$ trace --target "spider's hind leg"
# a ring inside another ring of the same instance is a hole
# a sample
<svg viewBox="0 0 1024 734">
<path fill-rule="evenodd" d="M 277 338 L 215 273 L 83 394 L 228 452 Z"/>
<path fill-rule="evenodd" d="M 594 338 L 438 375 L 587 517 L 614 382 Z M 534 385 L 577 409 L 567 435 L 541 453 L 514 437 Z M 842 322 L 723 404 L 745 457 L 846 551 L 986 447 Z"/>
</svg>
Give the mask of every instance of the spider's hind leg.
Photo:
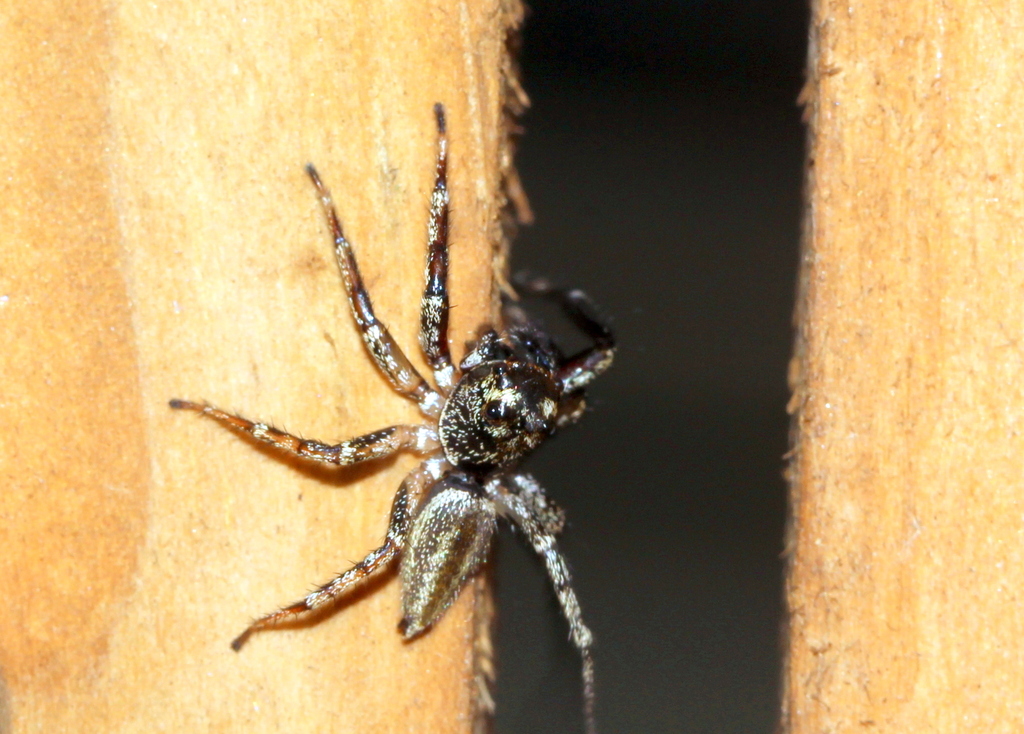
<svg viewBox="0 0 1024 734">
<path fill-rule="evenodd" d="M 582 659 L 582 669 L 584 712 L 587 734 L 595 734 L 595 687 L 594 664 L 592 651 L 593 639 L 592 633 L 584 623 L 578 599 L 572 585 L 572 579 L 565 559 L 558 548 L 555 537 L 543 519 L 537 515 L 533 505 L 518 494 L 503 488 L 500 479 L 492 479 L 483 486 L 487 496 L 506 512 L 519 528 L 544 564 L 563 614 L 569 625 L 572 642 L 579 652 Z"/>
<path fill-rule="evenodd" d="M 411 522 L 427 489 L 441 477 L 448 463 L 442 459 L 429 459 L 408 475 L 399 488 L 393 501 L 388 529 L 384 543 L 351 568 L 311 593 L 301 600 L 256 620 L 230 644 L 237 652 L 254 633 L 274 626 L 286 620 L 296 619 L 337 599 L 388 566 L 398 555 L 404 546 Z"/>
<path fill-rule="evenodd" d="M 565 512 L 559 505 L 549 498 L 543 488 L 530 473 L 517 473 L 503 479 L 503 484 L 508 490 L 517 494 L 523 501 L 529 513 L 538 519 L 544 531 L 554 536 L 559 535 L 564 528 L 566 521 Z"/>
</svg>

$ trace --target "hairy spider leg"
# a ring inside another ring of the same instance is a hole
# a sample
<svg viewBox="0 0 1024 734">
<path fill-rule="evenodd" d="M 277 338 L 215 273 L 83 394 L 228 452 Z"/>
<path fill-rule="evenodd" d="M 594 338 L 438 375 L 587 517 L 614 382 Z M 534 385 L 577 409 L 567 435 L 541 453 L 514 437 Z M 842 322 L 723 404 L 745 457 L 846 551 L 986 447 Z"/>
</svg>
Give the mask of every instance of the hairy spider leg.
<svg viewBox="0 0 1024 734">
<path fill-rule="evenodd" d="M 508 490 L 518 495 L 526 505 L 530 515 L 538 519 L 546 533 L 556 536 L 560 534 L 564 527 L 566 520 L 565 511 L 548 497 L 542 487 L 530 473 L 517 473 L 503 479 L 503 486 Z"/>
<path fill-rule="evenodd" d="M 434 108 L 438 131 L 438 150 L 434 188 L 432 193 L 428 235 L 429 243 L 425 277 L 426 284 L 421 303 L 421 325 L 419 337 L 421 347 L 433 372 L 435 385 L 446 396 L 457 381 L 451 359 L 448 332 L 449 302 L 447 283 L 449 264 L 448 232 L 449 220 L 449 195 L 447 187 L 447 143 L 445 114 L 443 106 L 439 103 Z"/>
<path fill-rule="evenodd" d="M 451 467 L 444 459 L 429 459 L 423 462 L 404 479 L 393 500 L 388 528 L 384 543 L 351 568 L 309 594 L 301 600 L 256 620 L 230 644 L 237 652 L 254 633 L 275 626 L 284 620 L 293 619 L 332 602 L 389 565 L 399 554 L 405 544 L 411 523 L 417 512 L 427 490 Z"/>
<path fill-rule="evenodd" d="M 370 298 L 362 280 L 352 248 L 344 236 L 337 212 L 329 191 L 324 185 L 313 165 L 308 163 L 306 170 L 317 190 L 334 238 L 336 257 L 349 300 L 354 318 L 369 352 L 377 366 L 397 392 L 416 401 L 424 414 L 431 417 L 439 415 L 443 402 L 441 395 L 429 385 L 414 367 L 383 324 L 376 319 Z"/>
<path fill-rule="evenodd" d="M 549 298 L 557 302 L 573 324 L 594 341 L 594 345 L 568 358 L 557 372 L 565 393 L 572 393 L 584 388 L 611 366 L 615 350 L 615 340 L 610 328 L 596 316 L 596 309 L 584 292 L 578 289 L 565 289 L 553 287 L 547 279 L 516 279 L 516 286 L 533 294 Z"/>
<path fill-rule="evenodd" d="M 577 327 L 594 340 L 594 345 L 570 357 L 558 371 L 558 376 L 566 393 L 572 393 L 585 387 L 609 368 L 613 361 L 615 349 L 614 338 L 609 328 L 595 316 L 593 304 L 583 292 L 577 289 L 565 291 L 560 300 L 564 310 Z"/>
<path fill-rule="evenodd" d="M 243 417 L 220 410 L 211 406 L 175 399 L 169 402 L 171 408 L 192 410 L 207 416 L 227 427 L 249 435 L 295 456 L 324 463 L 346 466 L 365 461 L 384 457 L 401 450 L 411 450 L 421 453 L 428 453 L 440 447 L 436 432 L 428 426 L 396 425 L 332 445 L 314 440 L 305 440 L 265 424 L 251 421 Z"/>
<path fill-rule="evenodd" d="M 571 576 L 566 561 L 557 546 L 555 536 L 546 530 L 542 522 L 532 514 L 528 503 L 518 494 L 502 491 L 500 480 L 496 479 L 487 482 L 484 486 L 486 493 L 499 507 L 503 507 L 522 532 L 534 550 L 542 559 L 563 614 L 569 625 L 572 642 L 578 649 L 582 659 L 582 669 L 584 713 L 587 734 L 596 734 L 595 713 L 595 682 L 592 649 L 593 640 L 592 633 L 583 621 L 579 603 L 571 584 Z"/>
</svg>

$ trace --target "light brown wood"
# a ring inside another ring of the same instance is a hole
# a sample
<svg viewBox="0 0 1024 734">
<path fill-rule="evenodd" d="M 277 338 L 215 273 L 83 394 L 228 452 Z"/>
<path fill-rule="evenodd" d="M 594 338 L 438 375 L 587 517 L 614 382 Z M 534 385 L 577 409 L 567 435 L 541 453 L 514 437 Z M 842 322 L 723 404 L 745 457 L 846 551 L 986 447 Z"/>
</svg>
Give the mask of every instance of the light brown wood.
<svg viewBox="0 0 1024 734">
<path fill-rule="evenodd" d="M 795 413 L 790 554 L 787 594 L 790 618 L 782 729 L 790 734 L 949 732 L 1018 732 L 1024 730 L 1024 285 L 1024 102 L 1019 74 L 1024 65 L 1024 7 L 1014 2 L 819 2 L 814 7 L 807 103 L 811 128 L 809 196 L 793 379 Z"/>
<path fill-rule="evenodd" d="M 397 422 L 418 420 L 415 406 L 393 393 L 368 360 L 349 314 L 322 213 L 302 166 L 314 161 L 334 194 L 379 314 L 418 365 L 417 328 L 435 150 L 434 101 L 447 105 L 451 145 L 453 341 L 455 353 L 492 314 L 504 246 L 500 219 L 511 169 L 506 106 L 514 86 L 506 43 L 522 12 L 516 0 L 365 2 L 166 3 L 46 1 L 8 4 L 0 18 L 0 208 L 0 599 L 0 732 L 469 732 L 477 712 L 474 595 L 468 592 L 433 631 L 409 645 L 398 635 L 398 588 L 392 577 L 314 626 L 259 634 L 237 655 L 228 644 L 254 617 L 296 599 L 380 544 L 393 494 L 413 456 L 351 471 L 316 470 L 283 460 L 198 417 L 168 409 L 170 397 L 204 400 L 321 440 L 337 440 Z"/>
</svg>

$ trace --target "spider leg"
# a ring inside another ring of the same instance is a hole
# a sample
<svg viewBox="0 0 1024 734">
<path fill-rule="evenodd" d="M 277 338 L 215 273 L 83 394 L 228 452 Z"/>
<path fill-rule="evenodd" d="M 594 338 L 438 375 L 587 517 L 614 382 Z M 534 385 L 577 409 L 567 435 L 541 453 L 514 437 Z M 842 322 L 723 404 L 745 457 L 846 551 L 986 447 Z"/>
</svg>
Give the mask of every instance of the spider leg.
<svg viewBox="0 0 1024 734">
<path fill-rule="evenodd" d="M 585 387 L 612 365 L 615 348 L 615 340 L 609 327 L 597 317 L 595 308 L 590 300 L 581 290 L 556 288 L 545 279 L 517 280 L 516 285 L 528 292 L 555 300 L 575 326 L 594 341 L 594 345 L 568 358 L 558 371 L 558 377 L 561 381 L 565 393 L 572 393 Z"/>
<path fill-rule="evenodd" d="M 593 640 L 592 633 L 583 621 L 579 603 L 571 584 L 571 575 L 564 557 L 558 549 L 554 535 L 546 529 L 543 522 L 531 512 L 531 506 L 519 494 L 502 490 L 500 480 L 493 479 L 484 484 L 485 492 L 499 507 L 503 508 L 524 534 L 527 540 L 543 561 L 563 614 L 569 625 L 571 638 L 582 658 L 584 713 L 587 734 L 595 734 L 595 682 L 592 649 Z"/>
<path fill-rule="evenodd" d="M 334 601 L 389 565 L 398 555 L 405 543 L 411 522 L 427 489 L 441 477 L 448 464 L 442 459 L 428 459 L 407 476 L 400 486 L 393 501 L 387 533 L 383 544 L 368 554 L 362 561 L 311 593 L 301 600 L 256 620 L 230 644 L 237 652 L 254 633 L 274 626 L 285 620 L 294 619 Z"/>
<path fill-rule="evenodd" d="M 448 247 L 449 194 L 447 188 L 447 143 L 444 107 L 439 103 L 434 107 L 438 131 L 438 151 L 434 189 L 431 198 L 431 209 L 428 230 L 429 246 L 425 276 L 426 284 L 421 303 L 421 325 L 419 338 L 422 349 L 433 372 L 436 386 L 446 395 L 455 383 L 454 371 L 451 361 L 448 332 L 449 299 L 447 285 L 449 257 Z"/>
<path fill-rule="evenodd" d="M 344 235 L 336 209 L 330 194 L 313 165 L 309 164 L 306 169 L 318 192 L 334 238 L 336 257 L 355 320 L 369 352 L 377 366 L 397 392 L 416 401 L 423 413 L 429 416 L 439 415 L 443 399 L 424 379 L 416 370 L 383 324 L 376 319 L 370 297 L 363 283 L 352 248 Z"/>
<path fill-rule="evenodd" d="M 538 519 L 544 531 L 554 536 L 560 534 L 564 527 L 566 520 L 564 510 L 548 497 L 542 487 L 530 473 L 518 473 L 503 478 L 502 483 L 507 490 L 518 495 L 524 503 L 530 515 Z"/>
<path fill-rule="evenodd" d="M 305 440 L 262 423 L 257 423 L 210 406 L 175 399 L 170 401 L 170 408 L 191 410 L 210 417 L 226 427 L 249 435 L 293 455 L 324 463 L 346 466 L 364 461 L 383 457 L 404 449 L 425 453 L 437 449 L 439 445 L 436 433 L 426 425 L 417 426 L 401 425 L 386 428 L 333 445 L 313 440 Z"/>
</svg>

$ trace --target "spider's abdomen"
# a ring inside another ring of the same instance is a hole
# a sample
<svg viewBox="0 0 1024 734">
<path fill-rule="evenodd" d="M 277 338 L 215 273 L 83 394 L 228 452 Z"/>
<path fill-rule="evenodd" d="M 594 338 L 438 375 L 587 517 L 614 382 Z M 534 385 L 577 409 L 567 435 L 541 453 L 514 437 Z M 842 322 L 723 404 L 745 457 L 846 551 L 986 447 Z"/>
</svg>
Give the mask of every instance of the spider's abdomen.
<svg viewBox="0 0 1024 734">
<path fill-rule="evenodd" d="M 492 501 L 482 496 L 479 488 L 467 475 L 451 474 L 438 483 L 413 523 L 401 562 L 402 596 L 403 617 L 399 627 L 404 636 L 411 637 L 423 631 L 440 618 L 455 599 L 468 578 L 474 574 L 487 555 L 495 527 L 496 510 Z"/>
<path fill-rule="evenodd" d="M 447 459 L 454 465 L 477 472 L 487 472 L 513 463 L 540 444 L 553 431 L 561 393 L 550 373 L 539 366 L 528 362 L 501 361 L 479 364 L 464 375 L 450 395 L 440 416 L 439 435 Z"/>
</svg>

